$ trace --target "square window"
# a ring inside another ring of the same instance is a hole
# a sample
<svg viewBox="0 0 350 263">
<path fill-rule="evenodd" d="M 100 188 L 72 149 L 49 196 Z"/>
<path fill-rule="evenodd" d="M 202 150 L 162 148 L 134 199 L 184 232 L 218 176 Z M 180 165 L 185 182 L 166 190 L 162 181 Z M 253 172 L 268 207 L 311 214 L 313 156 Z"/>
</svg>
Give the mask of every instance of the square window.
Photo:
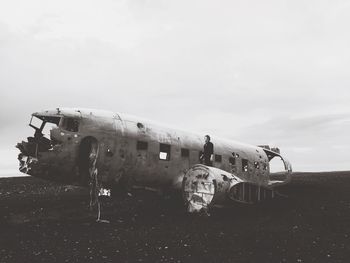
<svg viewBox="0 0 350 263">
<path fill-rule="evenodd" d="M 189 157 L 189 149 L 183 148 L 181 148 L 181 156 L 184 157 Z"/>
<path fill-rule="evenodd" d="M 164 144 L 160 143 L 159 158 L 160 160 L 164 160 L 169 161 L 170 159 L 170 152 L 171 146 L 168 144 Z"/>
<path fill-rule="evenodd" d="M 232 165 L 236 165 L 236 159 L 234 157 L 230 157 L 229 159 L 229 163 Z"/>
<path fill-rule="evenodd" d="M 215 162 L 222 162 L 222 155 L 215 154 Z"/>
<path fill-rule="evenodd" d="M 77 132 L 79 128 L 79 120 L 73 118 L 69 118 L 65 117 L 64 119 L 63 117 L 62 128 L 65 129 L 67 131 L 73 132 Z"/>
</svg>

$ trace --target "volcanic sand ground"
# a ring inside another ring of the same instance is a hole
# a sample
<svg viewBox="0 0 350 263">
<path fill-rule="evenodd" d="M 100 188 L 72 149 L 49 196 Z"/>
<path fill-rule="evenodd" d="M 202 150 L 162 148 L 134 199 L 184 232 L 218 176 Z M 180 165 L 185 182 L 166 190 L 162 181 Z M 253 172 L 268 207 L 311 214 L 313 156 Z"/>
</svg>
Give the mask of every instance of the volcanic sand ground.
<svg viewBox="0 0 350 263">
<path fill-rule="evenodd" d="M 110 220 L 109 224 L 95 222 L 95 214 L 88 210 L 89 198 L 87 189 L 69 186 L 64 186 L 30 177 L 6 178 L 0 179 L 0 262 L 163 262 L 350 262 L 350 172 L 335 172 L 333 173 L 303 173 L 295 174 L 291 183 L 279 189 L 280 195 L 274 200 L 256 205 L 236 205 L 232 207 L 212 210 L 209 217 L 186 214 L 180 201 L 175 199 L 165 200 L 152 193 L 141 192 L 106 200 L 103 204 L 102 218 Z"/>
</svg>

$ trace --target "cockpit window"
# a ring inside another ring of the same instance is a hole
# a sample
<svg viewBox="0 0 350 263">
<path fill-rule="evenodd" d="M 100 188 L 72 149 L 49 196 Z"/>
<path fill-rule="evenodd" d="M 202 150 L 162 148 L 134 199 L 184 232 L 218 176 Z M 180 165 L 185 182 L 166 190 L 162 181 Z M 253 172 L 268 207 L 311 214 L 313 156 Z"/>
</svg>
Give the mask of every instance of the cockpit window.
<svg viewBox="0 0 350 263">
<path fill-rule="evenodd" d="M 55 128 L 57 128 L 61 117 L 49 116 L 32 116 L 31 120 L 29 125 L 36 130 L 35 131 L 34 137 L 36 138 L 45 137 L 50 140 L 50 131 Z"/>
<path fill-rule="evenodd" d="M 53 130 L 53 129 L 58 127 L 59 126 L 55 123 L 49 122 L 45 122 L 45 124 L 41 132 L 43 135 L 45 137 L 49 139 L 50 139 L 51 135 L 50 137 L 51 130 Z"/>
<path fill-rule="evenodd" d="M 38 118 L 39 117 L 33 116 L 32 117 L 29 125 L 33 128 L 36 129 L 38 129 L 38 131 L 41 127 L 43 123 L 43 120 Z"/>
<path fill-rule="evenodd" d="M 62 128 L 68 131 L 73 132 L 77 132 L 79 128 L 79 120 L 72 118 L 64 118 L 62 124 Z"/>
</svg>

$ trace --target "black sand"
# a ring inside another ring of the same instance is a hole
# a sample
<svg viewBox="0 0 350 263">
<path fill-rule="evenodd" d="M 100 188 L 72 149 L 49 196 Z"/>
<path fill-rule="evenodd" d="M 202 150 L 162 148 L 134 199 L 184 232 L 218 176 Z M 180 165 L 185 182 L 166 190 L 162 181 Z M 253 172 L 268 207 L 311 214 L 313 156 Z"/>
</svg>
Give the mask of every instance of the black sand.
<svg viewBox="0 0 350 263">
<path fill-rule="evenodd" d="M 333 173 L 295 174 L 291 184 L 280 188 L 281 196 L 272 201 L 252 206 L 235 205 L 235 207 L 213 210 L 210 217 L 187 215 L 184 211 L 181 203 L 174 200 L 164 200 L 152 193 L 139 192 L 139 195 L 123 196 L 113 200 L 107 200 L 103 207 L 103 218 L 110 220 L 110 224 L 95 223 L 95 215 L 88 210 L 89 197 L 87 189 L 62 186 L 30 177 L 8 178 L 0 179 L 0 262 L 167 262 L 350 262 L 350 172 L 337 172 Z"/>
</svg>

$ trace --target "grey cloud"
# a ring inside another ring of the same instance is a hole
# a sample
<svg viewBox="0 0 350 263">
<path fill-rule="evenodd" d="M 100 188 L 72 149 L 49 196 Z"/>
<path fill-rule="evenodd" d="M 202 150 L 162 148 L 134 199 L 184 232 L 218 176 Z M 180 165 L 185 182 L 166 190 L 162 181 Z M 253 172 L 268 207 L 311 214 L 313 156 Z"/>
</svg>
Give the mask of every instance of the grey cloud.
<svg viewBox="0 0 350 263">
<path fill-rule="evenodd" d="M 28 136 L 21 129 L 28 120 L 30 113 L 41 109 L 64 106 L 94 108 L 125 112 L 166 123 L 182 128 L 215 134 L 257 144 L 271 142 L 279 143 L 295 161 L 295 167 L 321 169 L 318 165 L 321 159 L 326 164 L 321 148 L 325 145 L 348 145 L 347 135 L 349 128 L 345 115 L 350 112 L 349 103 L 350 37 L 347 26 L 350 20 L 347 14 L 350 6 L 344 1 L 331 2 L 325 1 L 270 1 L 266 2 L 228 1 L 116 1 L 84 2 L 59 1 L 44 5 L 36 0 L 18 5 L 15 0 L 2 5 L 0 12 L 0 89 L 2 101 L 0 108 L 1 133 L 7 138 L 1 144 L 11 145 L 16 138 Z M 321 168 L 343 169 L 346 165 L 343 148 L 335 151 L 327 146 L 326 150 L 332 150 L 335 157 L 332 164 Z"/>
</svg>

